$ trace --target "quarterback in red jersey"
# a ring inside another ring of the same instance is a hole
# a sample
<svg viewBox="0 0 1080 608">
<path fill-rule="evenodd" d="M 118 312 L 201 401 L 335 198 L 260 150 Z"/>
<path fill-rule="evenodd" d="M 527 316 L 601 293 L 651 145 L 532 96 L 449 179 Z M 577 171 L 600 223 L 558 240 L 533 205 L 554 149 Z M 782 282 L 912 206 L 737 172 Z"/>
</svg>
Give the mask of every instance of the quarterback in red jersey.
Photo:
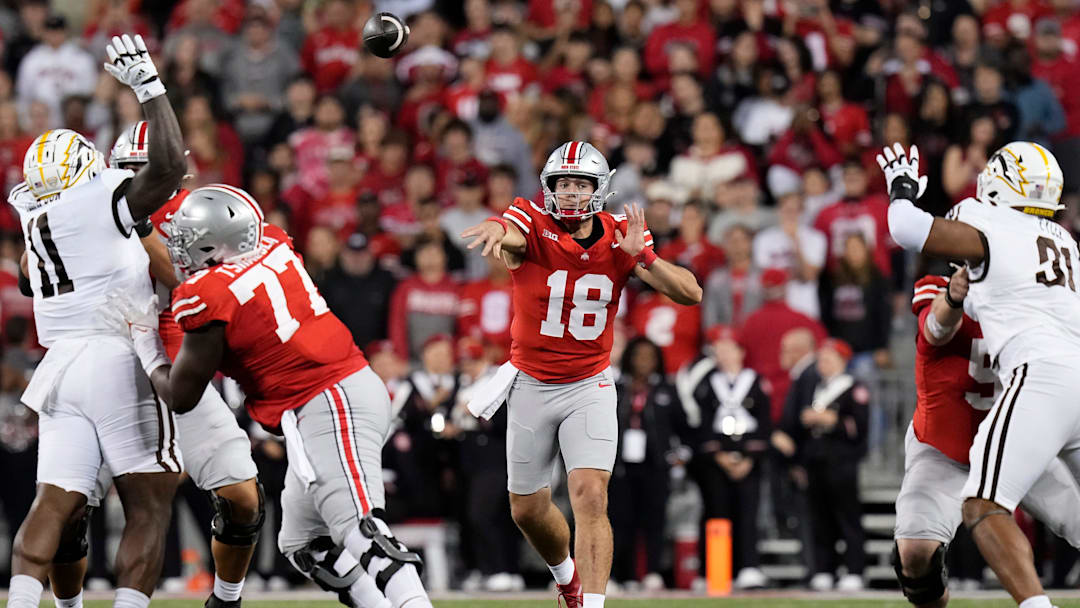
<svg viewBox="0 0 1080 608">
<path fill-rule="evenodd" d="M 158 319 L 155 308 L 114 294 L 111 299 L 127 321 L 138 352 L 159 394 L 176 413 L 185 413 L 195 407 L 211 378 L 219 370 L 237 380 L 246 395 L 249 415 L 267 429 L 284 434 L 289 460 L 278 547 L 297 568 L 350 605 L 431 608 L 418 574 L 419 557 L 394 538 L 382 517 L 384 495 L 381 477 L 381 448 L 390 424 L 390 403 L 385 386 L 370 368 L 345 326 L 330 312 L 284 231 L 265 223 L 260 207 L 246 191 L 223 184 L 213 184 L 190 192 L 165 226 L 171 258 L 191 276 L 173 291 L 171 310 L 185 336 L 175 361 L 171 366 L 156 332 Z"/>
<path fill-rule="evenodd" d="M 474 413 L 489 418 L 505 399 L 509 408 L 507 445 L 508 483 L 513 520 L 552 570 L 561 597 L 569 607 L 601 608 L 611 565 L 612 535 L 607 515 L 607 487 L 616 454 L 618 428 L 614 382 L 608 370 L 613 337 L 612 327 L 624 285 L 633 274 L 681 305 L 700 303 L 702 290 L 691 272 L 657 258 L 642 210 L 635 205 L 622 216 L 604 211 L 612 173 L 604 156 L 587 142 L 571 141 L 552 151 L 540 176 L 543 198 L 541 205 L 519 197 L 500 217 L 496 216 L 461 233 L 464 238 L 475 238 L 469 248 L 483 246 L 482 253 L 499 255 L 511 271 L 513 312 L 511 358 L 468 405 Z M 560 451 L 565 463 L 576 526 L 576 564 L 569 556 L 569 530 L 565 519 L 550 500 L 551 469 Z"/>
<path fill-rule="evenodd" d="M 993 405 L 996 373 L 992 370 L 979 324 L 962 310 L 969 280 L 964 267 L 950 277 L 926 276 L 916 282 L 911 311 L 918 316 L 915 372 L 917 395 L 916 410 L 905 441 L 905 474 L 896 504 L 896 522 L 893 564 L 904 594 L 916 606 L 943 607 L 948 603 L 947 573 L 944 567 L 945 550 L 962 519 L 962 489 L 969 471 L 969 452 L 980 422 Z M 1024 507 L 1075 547 L 1080 540 L 1080 518 L 1073 515 L 1080 492 L 1063 462 L 1056 459 L 1025 497 Z"/>
</svg>

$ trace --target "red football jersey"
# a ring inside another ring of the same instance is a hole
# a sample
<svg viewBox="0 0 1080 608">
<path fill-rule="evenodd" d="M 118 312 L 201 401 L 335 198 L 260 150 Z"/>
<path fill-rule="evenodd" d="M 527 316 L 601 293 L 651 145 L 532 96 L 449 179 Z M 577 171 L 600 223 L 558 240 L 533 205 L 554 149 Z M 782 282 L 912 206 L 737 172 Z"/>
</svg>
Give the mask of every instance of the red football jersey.
<svg viewBox="0 0 1080 608">
<path fill-rule="evenodd" d="M 683 306 L 656 292 L 641 294 L 635 301 L 630 311 L 629 320 L 636 334 L 644 336 L 661 348 L 667 373 L 674 374 L 684 365 L 694 360 L 700 352 L 701 332 L 701 308 L 697 306 Z"/>
<path fill-rule="evenodd" d="M 367 365 L 365 358 L 353 342 L 349 331 L 328 308 L 294 250 L 290 238 L 279 228 L 267 223 L 258 255 L 237 264 L 223 264 L 198 272 L 174 290 L 172 308 L 176 320 L 184 331 L 191 331 L 215 321 L 224 322 L 227 345 L 220 371 L 236 380 L 247 395 L 247 409 L 252 418 L 268 428 L 278 427 L 283 412 L 302 406 L 323 390 Z"/>
<path fill-rule="evenodd" d="M 602 212 L 598 214 L 604 234 L 587 249 L 582 248 L 543 208 L 523 198 L 517 198 L 503 216 L 523 232 L 527 243 L 524 263 L 512 271 L 514 316 L 512 326 L 511 362 L 520 370 L 544 382 L 569 383 L 598 374 L 608 367 L 613 338 L 612 326 L 618 309 L 620 296 L 636 262 L 615 245 L 614 231 L 618 228 L 625 234 L 627 223 L 625 216 Z M 647 248 L 653 246 L 653 239 L 646 226 L 645 235 Z"/>
<path fill-rule="evenodd" d="M 164 306 L 159 316 L 159 331 L 163 344 L 170 359 L 175 360 L 180 348 L 183 338 L 183 332 L 174 320 L 172 311 L 168 304 L 171 299 L 166 286 L 158 284 L 156 288 L 159 295 L 159 305 Z M 168 202 L 151 215 L 151 221 L 157 233 L 163 240 L 168 238 L 162 226 L 170 220 L 189 193 L 187 189 L 179 189 Z"/>
<path fill-rule="evenodd" d="M 915 371 L 917 400 L 913 422 L 915 435 L 922 442 L 931 445 L 953 460 L 965 464 L 969 464 L 969 450 L 980 423 L 993 404 L 996 374 L 990 367 L 990 358 L 983 343 L 980 325 L 965 314 L 961 326 L 949 343 L 935 347 L 925 339 L 922 329 L 931 310 L 931 303 L 938 290 L 921 283 L 917 285 L 913 309 L 918 315 L 918 327 Z"/>
</svg>

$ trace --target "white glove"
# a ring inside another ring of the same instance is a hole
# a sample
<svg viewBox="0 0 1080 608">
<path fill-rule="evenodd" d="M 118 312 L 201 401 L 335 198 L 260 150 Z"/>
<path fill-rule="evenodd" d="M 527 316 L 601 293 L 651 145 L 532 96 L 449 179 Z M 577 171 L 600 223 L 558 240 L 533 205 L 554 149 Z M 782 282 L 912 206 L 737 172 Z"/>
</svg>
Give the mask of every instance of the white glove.
<svg viewBox="0 0 1080 608">
<path fill-rule="evenodd" d="M 894 143 L 892 147 L 886 146 L 881 154 L 877 155 L 876 159 L 885 175 L 890 201 L 902 200 L 908 200 L 914 203 L 926 190 L 928 177 L 919 175 L 919 154 L 917 146 L 911 145 L 910 153 L 906 153 L 900 143 Z"/>
<path fill-rule="evenodd" d="M 106 295 L 107 315 L 113 318 L 122 318 L 126 324 L 128 333 L 133 342 L 136 353 L 148 376 L 161 365 L 171 365 L 158 332 L 158 299 L 156 295 L 152 296 L 141 306 L 124 292 L 115 291 Z"/>
<path fill-rule="evenodd" d="M 104 64 L 104 69 L 116 79 L 134 90 L 141 104 L 166 93 L 165 86 L 158 76 L 158 71 L 152 60 L 141 35 L 130 36 L 125 34 L 121 37 L 114 36 L 111 43 L 106 45 L 106 51 L 109 62 Z"/>
</svg>

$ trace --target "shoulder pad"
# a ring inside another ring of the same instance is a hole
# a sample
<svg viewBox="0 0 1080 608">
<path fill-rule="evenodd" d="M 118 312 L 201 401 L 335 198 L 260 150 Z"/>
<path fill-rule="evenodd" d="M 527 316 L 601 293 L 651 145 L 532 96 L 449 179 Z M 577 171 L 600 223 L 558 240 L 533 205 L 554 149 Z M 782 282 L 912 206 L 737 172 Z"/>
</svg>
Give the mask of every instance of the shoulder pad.
<svg viewBox="0 0 1080 608">
<path fill-rule="evenodd" d="M 103 184 L 109 192 L 113 192 L 118 187 L 126 180 L 134 177 L 135 172 L 128 169 L 122 169 L 106 168 L 99 176 Z"/>
<path fill-rule="evenodd" d="M 25 182 L 21 182 L 10 191 L 7 201 L 19 211 L 26 211 L 35 206 L 37 200 L 29 189 Z"/>
</svg>

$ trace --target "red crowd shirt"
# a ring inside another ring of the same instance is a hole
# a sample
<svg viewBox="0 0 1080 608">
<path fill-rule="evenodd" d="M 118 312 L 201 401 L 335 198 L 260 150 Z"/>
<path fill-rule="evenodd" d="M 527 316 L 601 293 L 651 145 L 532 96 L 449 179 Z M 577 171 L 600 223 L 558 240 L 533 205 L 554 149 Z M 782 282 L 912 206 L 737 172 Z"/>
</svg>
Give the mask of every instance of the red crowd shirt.
<svg viewBox="0 0 1080 608">
<path fill-rule="evenodd" d="M 312 75 L 319 93 L 331 92 L 343 83 L 359 59 L 359 50 L 361 41 L 359 32 L 352 28 L 340 29 L 333 27 L 326 27 L 311 34 L 305 39 L 301 52 L 301 60 L 304 70 Z"/>
<path fill-rule="evenodd" d="M 447 275 L 441 280 L 435 283 L 426 283 L 416 274 L 398 284 L 394 292 L 391 300 L 388 336 L 398 355 L 408 360 L 411 354 L 419 357 L 419 353 L 410 353 L 410 316 L 445 318 L 453 317 L 455 321 L 458 314 L 460 297 L 460 286 Z"/>
<path fill-rule="evenodd" d="M 861 234 L 872 252 L 874 261 L 884 276 L 891 277 L 891 253 L 895 245 L 888 231 L 888 200 L 884 195 L 873 194 L 855 202 L 840 201 L 824 208 L 819 214 L 813 226 L 827 236 L 828 250 L 827 257 L 829 268 L 834 268 L 841 258 L 847 237 L 853 233 Z"/>
<path fill-rule="evenodd" d="M 772 395 L 771 412 L 773 421 L 778 422 L 783 412 L 784 402 L 792 381 L 788 371 L 780 366 L 780 344 L 784 335 L 793 329 L 807 328 L 812 331 L 818 343 L 828 335 L 820 322 L 792 309 L 782 300 L 765 301 L 759 309 L 747 317 L 740 330 L 739 340 L 746 350 L 745 366 L 758 372 L 772 387 Z"/>
<path fill-rule="evenodd" d="M 557 21 L 557 13 L 566 10 L 572 10 L 572 8 L 557 8 L 556 4 L 561 4 L 565 7 L 570 4 L 577 8 L 577 29 L 588 29 L 591 23 L 593 8 L 593 0 L 570 0 L 569 4 L 556 0 L 529 0 L 527 17 L 527 21 L 543 28 L 555 26 Z"/>
<path fill-rule="evenodd" d="M 961 327 L 950 341 L 944 345 L 934 346 L 927 341 L 922 330 L 931 311 L 933 294 L 927 299 L 913 303 L 913 311 L 918 315 L 915 372 L 917 399 L 913 422 L 915 435 L 922 442 L 933 446 L 950 458 L 963 464 L 969 464 L 969 450 L 980 423 L 993 403 L 995 373 L 990 367 L 990 358 L 982 344 L 982 333 L 979 324 L 964 314 Z M 971 376 L 972 369 L 976 370 L 979 380 Z M 922 292 L 937 294 L 936 289 Z M 916 298 L 921 294 L 917 287 Z"/>
<path fill-rule="evenodd" d="M 715 62 L 716 33 L 708 23 L 699 21 L 689 26 L 674 22 L 656 27 L 648 36 L 644 51 L 645 66 L 649 72 L 655 76 L 668 76 L 668 59 L 667 52 L 669 44 L 682 43 L 692 46 L 699 60 L 699 72 L 702 77 L 708 77 L 712 72 Z"/>
<path fill-rule="evenodd" d="M 586 250 L 542 208 L 525 198 L 517 198 L 502 216 L 524 233 L 526 241 L 525 259 L 519 267 L 511 271 L 513 282 L 513 309 L 511 361 L 518 369 L 544 382 L 569 383 L 599 374 L 609 366 L 613 337 L 613 327 L 622 291 L 637 262 L 616 246 L 614 235 L 616 228 L 626 233 L 627 223 L 625 216 L 602 212 L 598 214 L 603 235 Z M 651 234 L 646 228 L 646 247 L 654 245 Z"/>
<path fill-rule="evenodd" d="M 1061 53 L 1057 59 L 1047 61 L 1034 58 L 1032 64 L 1032 75 L 1046 81 L 1051 87 L 1062 106 L 1067 118 L 1067 123 L 1065 135 L 1070 136 L 1080 135 L 1080 78 L 1075 77 L 1080 71 L 1080 64 L 1076 58 L 1065 53 Z"/>
<path fill-rule="evenodd" d="M 850 144 L 856 144 L 862 147 L 870 145 L 872 137 L 869 120 L 866 111 L 856 103 L 844 103 L 838 108 L 832 111 L 821 108 L 822 123 L 825 133 L 840 147 Z"/>
<path fill-rule="evenodd" d="M 726 259 L 723 249 L 707 240 L 704 236 L 696 242 L 688 243 L 680 236 L 662 246 L 657 253 L 662 258 L 670 262 L 687 267 L 702 281 L 710 275 L 712 271 L 724 265 Z"/>
<path fill-rule="evenodd" d="M 487 278 L 468 283 L 462 288 L 458 321 L 458 331 L 459 335 L 480 339 L 483 343 L 499 346 L 508 358 L 512 341 L 511 326 L 514 314 L 512 305 L 513 291 L 511 282 L 496 283 Z"/>
<path fill-rule="evenodd" d="M 489 59 L 485 68 L 487 84 L 489 88 L 498 93 L 504 98 L 516 96 L 532 85 L 536 84 L 539 80 L 539 74 L 537 68 L 530 62 L 522 57 L 519 57 L 507 64 L 502 64 L 493 59 Z"/>
<path fill-rule="evenodd" d="M 646 337 L 662 349 L 667 374 L 674 374 L 684 365 L 694 360 L 699 355 L 701 344 L 701 306 L 684 306 L 675 303 L 665 296 L 656 292 L 648 292 L 640 295 L 636 298 L 630 311 L 629 322 L 635 333 Z"/>
<path fill-rule="evenodd" d="M 212 322 L 225 322 L 226 351 L 222 359 L 221 371 L 237 381 L 247 396 L 247 410 L 253 419 L 268 428 L 278 428 L 282 413 L 301 406 L 332 385 L 367 366 L 367 361 L 353 342 L 349 331 L 329 309 L 308 275 L 287 234 L 275 226 L 266 224 L 258 255 L 241 263 L 220 265 L 198 272 L 174 290 L 171 310 L 183 331 L 193 331 Z"/>
<path fill-rule="evenodd" d="M 1034 31 L 1034 25 L 1041 17 L 1053 16 L 1053 9 L 1040 0 L 1027 0 L 1019 7 L 1014 7 L 1010 1 L 1006 0 L 987 9 L 982 18 L 984 34 L 989 37 L 1009 34 L 1008 24 L 1011 19 L 1018 18 L 1027 18 L 1030 31 Z"/>
</svg>

